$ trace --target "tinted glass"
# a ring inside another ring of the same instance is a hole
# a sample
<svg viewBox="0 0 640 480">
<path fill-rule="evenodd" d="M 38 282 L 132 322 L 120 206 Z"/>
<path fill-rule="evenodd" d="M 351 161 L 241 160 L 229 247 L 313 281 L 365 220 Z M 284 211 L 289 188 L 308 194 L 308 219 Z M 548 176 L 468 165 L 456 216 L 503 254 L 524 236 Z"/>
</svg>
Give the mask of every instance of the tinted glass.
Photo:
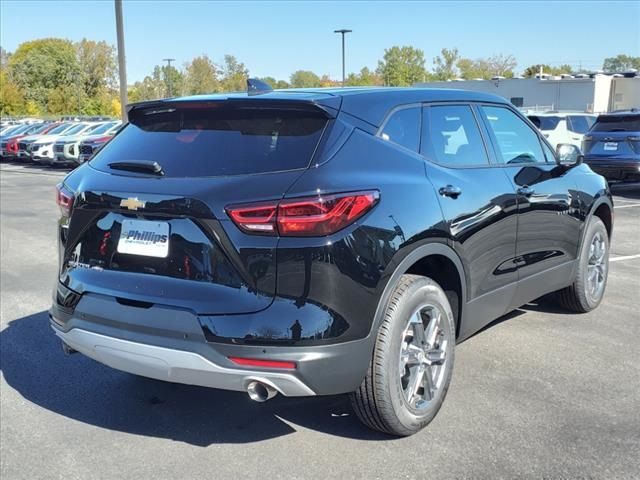
<svg viewBox="0 0 640 480">
<path fill-rule="evenodd" d="M 80 133 L 88 128 L 86 124 L 79 124 L 63 132 L 66 135 L 71 135 Z"/>
<path fill-rule="evenodd" d="M 235 108 L 229 107 L 193 108 L 171 108 L 135 112 L 127 126 L 95 156 L 91 163 L 94 167 L 107 170 L 109 163 L 127 161 L 156 161 L 162 166 L 167 177 L 189 177 L 251 174 L 304 168 L 308 166 L 327 120 L 320 112 L 277 108 Z"/>
<path fill-rule="evenodd" d="M 546 158 L 547 163 L 554 163 L 556 160 L 555 153 L 549 148 L 545 142 L 540 142 L 542 143 L 542 147 Z"/>
<path fill-rule="evenodd" d="M 599 131 L 612 132 L 619 131 L 640 132 L 640 115 L 607 115 L 603 116 L 599 116 L 596 122 L 593 126 L 592 131 Z"/>
<path fill-rule="evenodd" d="M 535 126 L 541 130 L 547 131 L 554 130 L 562 119 L 561 117 L 553 116 L 530 116 L 528 117 Z"/>
<path fill-rule="evenodd" d="M 420 125 L 421 107 L 412 107 L 399 110 L 390 117 L 384 127 L 381 136 L 384 140 L 388 140 L 417 152 L 419 148 L 420 136 Z"/>
<path fill-rule="evenodd" d="M 491 107 L 483 106 L 481 109 L 494 136 L 498 147 L 497 153 L 499 160 L 506 164 L 523 163 L 545 162 L 545 159 L 538 135 L 518 116 L 509 109 L 500 107 Z"/>
<path fill-rule="evenodd" d="M 69 128 L 70 125 L 68 124 L 62 124 L 58 126 L 49 131 L 48 134 L 57 134 L 61 133 L 65 130 Z"/>
<path fill-rule="evenodd" d="M 422 153 L 439 163 L 452 166 L 475 165 L 487 164 L 488 160 L 480 132 L 471 108 L 467 106 L 433 106 L 424 110 L 423 127 Z"/>
<path fill-rule="evenodd" d="M 590 116 L 585 116 L 573 115 L 567 117 L 568 129 L 573 132 L 583 134 L 587 132 L 595 122 L 594 118 Z"/>
<path fill-rule="evenodd" d="M 107 132 L 115 126 L 118 124 L 115 122 L 109 122 L 111 123 L 107 123 L 99 125 L 98 125 L 93 129 L 89 132 L 92 134 L 101 134 Z"/>
</svg>

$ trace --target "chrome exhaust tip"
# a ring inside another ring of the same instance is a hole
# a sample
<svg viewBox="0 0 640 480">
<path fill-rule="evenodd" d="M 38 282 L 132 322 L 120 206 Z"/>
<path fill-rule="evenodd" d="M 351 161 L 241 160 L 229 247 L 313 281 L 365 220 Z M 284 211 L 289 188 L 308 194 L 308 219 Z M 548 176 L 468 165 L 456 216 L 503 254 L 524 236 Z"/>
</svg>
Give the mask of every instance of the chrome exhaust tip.
<svg viewBox="0 0 640 480">
<path fill-rule="evenodd" d="M 276 396 L 278 392 L 277 390 L 269 385 L 256 381 L 251 381 L 247 387 L 247 392 L 251 400 L 262 403 Z"/>
</svg>

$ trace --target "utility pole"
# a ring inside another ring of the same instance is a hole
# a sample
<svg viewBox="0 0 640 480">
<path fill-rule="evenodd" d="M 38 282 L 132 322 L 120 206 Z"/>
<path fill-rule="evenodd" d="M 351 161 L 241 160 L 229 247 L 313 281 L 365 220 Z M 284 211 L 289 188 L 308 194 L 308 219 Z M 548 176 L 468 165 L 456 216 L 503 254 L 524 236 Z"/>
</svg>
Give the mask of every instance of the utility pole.
<svg viewBox="0 0 640 480">
<path fill-rule="evenodd" d="M 172 87 L 170 71 L 172 61 L 176 60 L 172 58 L 166 58 L 162 60 L 166 62 L 167 62 L 166 79 L 167 79 L 168 89 L 168 97 L 172 97 Z"/>
<path fill-rule="evenodd" d="M 121 109 L 121 115 L 123 123 L 127 121 L 127 117 L 126 106 L 128 102 L 127 95 L 126 63 L 125 58 L 125 50 L 123 24 L 122 5 L 122 0 L 115 0 L 115 11 L 117 35 L 118 66 L 119 74 L 120 99 Z"/>
<path fill-rule="evenodd" d="M 345 85 L 345 34 L 353 32 L 351 31 L 353 30 L 345 29 L 340 29 L 338 30 L 334 30 L 334 33 L 340 33 L 342 37 L 342 87 L 346 86 Z"/>
</svg>

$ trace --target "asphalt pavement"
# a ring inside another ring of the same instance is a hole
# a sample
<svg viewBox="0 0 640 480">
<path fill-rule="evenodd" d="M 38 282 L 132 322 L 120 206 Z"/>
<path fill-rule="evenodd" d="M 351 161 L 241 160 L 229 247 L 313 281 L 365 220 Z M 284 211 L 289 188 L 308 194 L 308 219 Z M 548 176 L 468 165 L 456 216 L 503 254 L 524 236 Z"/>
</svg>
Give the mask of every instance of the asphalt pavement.
<svg viewBox="0 0 640 480">
<path fill-rule="evenodd" d="M 528 478 L 541 479 L 640 478 L 640 184 L 615 188 L 615 222 L 608 288 L 604 303 L 587 315 L 566 314 L 547 298 L 512 313 L 457 347 L 453 381 L 442 410 L 431 425 L 412 438 L 396 439 L 369 431 L 359 423 L 343 396 L 304 399 L 276 398 L 264 404 L 252 403 L 245 394 L 161 382 L 118 372 L 80 355 L 65 356 L 48 324 L 47 315 L 57 263 L 54 188 L 66 172 L 4 163 L 0 169 L 0 289 L 0 479 L 24 479 L 209 478 L 213 479 L 346 478 L 388 479 L 405 478 Z"/>
</svg>

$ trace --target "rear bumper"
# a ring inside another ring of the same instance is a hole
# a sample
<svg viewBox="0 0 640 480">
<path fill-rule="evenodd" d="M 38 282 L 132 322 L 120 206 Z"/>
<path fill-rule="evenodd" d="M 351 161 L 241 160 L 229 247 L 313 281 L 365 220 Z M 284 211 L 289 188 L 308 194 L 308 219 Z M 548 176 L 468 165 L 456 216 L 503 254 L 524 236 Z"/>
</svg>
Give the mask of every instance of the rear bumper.
<svg viewBox="0 0 640 480">
<path fill-rule="evenodd" d="M 372 337 L 337 344 L 300 347 L 296 346 L 242 345 L 207 341 L 198 316 L 189 311 L 172 307 L 155 305 L 146 309 L 122 304 L 112 297 L 86 293 L 79 300 L 73 311 L 54 302 L 50 312 L 51 326 L 64 343 L 87 356 L 118 370 L 166 381 L 244 392 L 251 381 L 259 381 L 270 385 L 285 396 L 303 396 L 337 394 L 354 391 L 360 384 L 368 367 L 373 346 Z M 297 368 L 289 370 L 238 366 L 228 358 L 234 357 L 295 362 Z"/>
<path fill-rule="evenodd" d="M 632 178 L 640 178 L 640 160 L 618 160 L 596 159 L 585 158 L 585 163 L 595 172 L 610 180 L 620 180 Z"/>
<path fill-rule="evenodd" d="M 257 381 L 270 385 L 285 396 L 312 396 L 316 393 L 292 373 L 232 369 L 217 364 L 193 352 L 155 346 L 106 336 L 75 328 L 67 332 L 58 331 L 54 326 L 55 334 L 71 348 L 93 359 L 113 368 L 130 373 L 165 381 L 238 391 L 246 391 L 250 382 Z"/>
</svg>

